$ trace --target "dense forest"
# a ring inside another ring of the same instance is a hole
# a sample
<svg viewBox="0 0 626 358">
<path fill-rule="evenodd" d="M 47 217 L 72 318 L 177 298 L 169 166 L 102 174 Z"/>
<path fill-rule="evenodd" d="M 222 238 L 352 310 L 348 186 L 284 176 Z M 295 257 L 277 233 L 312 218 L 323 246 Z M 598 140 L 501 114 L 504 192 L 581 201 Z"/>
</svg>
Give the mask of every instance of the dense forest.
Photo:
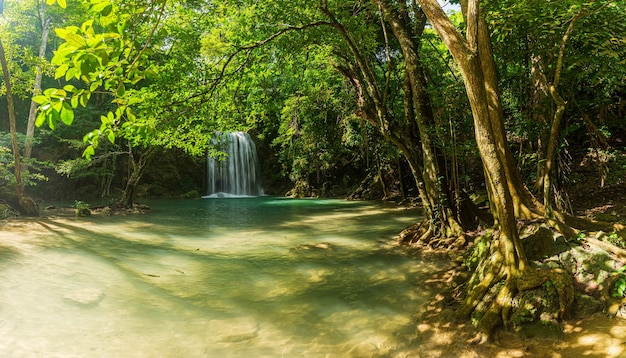
<svg viewBox="0 0 626 358">
<path fill-rule="evenodd" d="M 0 59 L 3 71 L 0 134 L 0 215 L 38 216 L 40 203 L 53 200 L 103 202 L 118 208 L 131 208 L 140 198 L 162 196 L 196 198 L 204 194 L 206 158 L 224 156 L 210 139 L 220 132 L 245 131 L 255 139 L 262 164 L 265 192 L 274 195 L 383 199 L 422 206 L 424 218 L 400 235 L 408 245 L 463 253 L 462 263 L 469 274 L 460 277 L 457 315 L 471 318 L 482 334 L 476 340 L 488 340 L 495 327 L 502 325 L 517 328 L 531 321 L 558 322 L 571 313 L 582 294 L 606 306 L 626 296 L 626 278 L 618 263 L 625 258 L 626 190 L 626 1 L 467 0 L 444 5 L 436 0 L 393 1 L 389 0 L 357 1 L 312 0 L 293 1 L 165 0 L 0 0 Z M 565 264 L 542 262 L 559 245 L 584 244 L 605 249 L 614 260 L 606 276 L 581 279 Z M 534 310 L 522 310 L 520 301 L 534 304 Z"/>
</svg>

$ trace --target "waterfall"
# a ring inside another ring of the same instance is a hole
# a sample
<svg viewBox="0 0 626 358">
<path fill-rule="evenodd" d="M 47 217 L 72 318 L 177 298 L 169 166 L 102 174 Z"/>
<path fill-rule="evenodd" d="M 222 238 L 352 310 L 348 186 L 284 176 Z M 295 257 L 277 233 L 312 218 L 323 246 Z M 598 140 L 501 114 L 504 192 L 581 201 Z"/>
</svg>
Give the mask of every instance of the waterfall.
<svg viewBox="0 0 626 358">
<path fill-rule="evenodd" d="M 256 150 L 256 146 L 248 134 L 243 132 L 231 132 L 227 133 L 220 133 L 213 139 L 218 149 L 226 154 L 226 158 L 220 159 L 208 157 L 207 172 L 207 197 L 227 197 L 250 196 L 258 196 L 263 195 L 263 190 L 261 184 L 260 166 Z"/>
</svg>

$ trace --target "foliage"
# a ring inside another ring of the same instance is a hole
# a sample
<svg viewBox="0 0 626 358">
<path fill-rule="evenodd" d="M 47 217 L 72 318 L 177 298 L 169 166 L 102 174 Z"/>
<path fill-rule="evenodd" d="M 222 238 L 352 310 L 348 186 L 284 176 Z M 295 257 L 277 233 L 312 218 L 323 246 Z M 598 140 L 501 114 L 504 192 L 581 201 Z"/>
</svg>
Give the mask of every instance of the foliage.
<svg viewBox="0 0 626 358">
<path fill-rule="evenodd" d="M 91 216 L 91 213 L 90 204 L 83 202 L 77 199 L 74 203 L 75 213 L 77 217 L 86 217 Z"/>
<path fill-rule="evenodd" d="M 625 21 L 616 20 L 626 18 L 625 7 L 618 1 L 597 1 L 574 0 L 554 2 L 506 0 L 508 1 L 486 1 L 487 15 L 493 34 L 495 52 L 500 69 L 504 109 L 507 116 L 507 127 L 514 140 L 519 143 L 518 155 L 522 158 L 523 168 L 530 178 L 535 176 L 535 168 L 541 164 L 542 157 L 532 156 L 540 150 L 548 126 L 537 117 L 542 110 L 539 106 L 547 106 L 549 118 L 553 110 L 550 100 L 538 98 L 539 89 L 536 74 L 541 72 L 549 85 L 555 79 L 559 49 L 567 28 L 576 16 L 581 16 L 565 45 L 559 92 L 568 105 L 565 115 L 565 124 L 562 128 L 562 151 L 568 150 L 567 142 L 578 144 L 580 135 L 588 135 L 591 146 L 604 150 L 603 146 L 597 142 L 598 132 L 595 127 L 603 127 L 609 131 L 603 136 L 610 139 L 610 133 L 624 129 L 624 123 L 619 109 L 616 105 L 626 92 L 626 56 L 623 35 L 626 31 Z"/>
<path fill-rule="evenodd" d="M 619 270 L 617 270 L 614 274 L 618 275 L 618 278 L 615 283 L 612 291 L 611 296 L 615 298 L 622 298 L 626 296 L 626 267 L 622 266 Z"/>
<path fill-rule="evenodd" d="M 15 178 L 13 173 L 14 163 L 14 159 L 12 153 L 9 133 L 0 133 L 0 187 L 15 186 Z M 23 171 L 22 178 L 24 185 L 32 187 L 48 180 L 46 176 L 41 173 L 42 169 L 50 167 L 50 163 L 33 159 L 28 162 L 29 169 L 28 171 Z M 18 133 L 18 140 L 21 146 L 24 141 L 24 136 Z"/>
</svg>

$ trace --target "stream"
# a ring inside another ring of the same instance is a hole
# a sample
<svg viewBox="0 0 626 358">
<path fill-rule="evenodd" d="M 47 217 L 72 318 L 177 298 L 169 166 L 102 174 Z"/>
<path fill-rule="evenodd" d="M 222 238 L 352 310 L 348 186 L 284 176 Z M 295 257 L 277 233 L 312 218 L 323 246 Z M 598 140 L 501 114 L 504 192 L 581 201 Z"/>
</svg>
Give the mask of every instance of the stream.
<svg viewBox="0 0 626 358">
<path fill-rule="evenodd" d="M 148 203 L 151 209 L 146 215 L 76 218 L 69 215 L 36 220 L 13 220 L 0 228 L 0 357 L 303 357 L 393 355 L 409 347 L 415 334 L 414 316 L 433 294 L 422 284 L 432 273 L 445 268 L 447 264 L 433 259 L 425 259 L 393 244 L 392 237 L 419 218 L 419 211 L 398 208 L 371 202 L 261 197 L 232 199 L 156 200 Z"/>
</svg>

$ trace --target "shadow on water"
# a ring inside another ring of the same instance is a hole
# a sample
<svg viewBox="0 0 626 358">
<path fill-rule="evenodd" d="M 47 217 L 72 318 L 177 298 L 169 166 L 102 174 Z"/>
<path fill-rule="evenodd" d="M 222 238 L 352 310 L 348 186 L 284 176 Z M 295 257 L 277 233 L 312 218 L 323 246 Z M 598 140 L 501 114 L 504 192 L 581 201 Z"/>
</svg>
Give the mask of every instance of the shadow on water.
<svg viewBox="0 0 626 358">
<path fill-rule="evenodd" d="M 425 258 L 405 248 L 387 245 L 391 237 L 417 217 L 413 212 L 390 215 L 378 204 L 335 201 L 294 201 L 267 199 L 242 201 L 163 201 L 152 204 L 152 213 L 142 216 L 54 219 L 37 221 L 35 234 L 19 231 L 26 239 L 14 239 L 20 245 L 0 244 L 0 336 L 0 351 L 27 355 L 47 356 L 129 356 L 177 356 L 306 356 L 535 357 L 623 357 L 622 341 L 626 340 L 626 323 L 606 320 L 567 322 L 565 341 L 533 341 L 500 334 L 497 344 L 476 346 L 469 343 L 474 333 L 469 323 L 456 321 L 452 308 L 437 295 L 451 285 L 447 263 Z"/>
<path fill-rule="evenodd" d="M 35 244 L 44 250 L 66 257 L 81 255 L 89 258 L 86 262 L 108 276 L 99 278 L 100 272 L 85 272 L 80 278 L 81 282 L 102 288 L 105 298 L 99 305 L 108 304 L 128 312 L 130 322 L 138 316 L 148 320 L 140 325 L 156 325 L 171 321 L 212 332 L 211 350 L 218 346 L 232 353 L 237 345 L 252 346 L 274 357 L 278 350 L 292 354 L 307 352 L 314 355 L 350 351 L 363 344 L 366 349 L 384 349 L 404 343 L 411 334 L 411 316 L 431 293 L 420 284 L 439 264 L 431 262 L 419 263 L 403 249 L 385 246 L 391 237 L 410 222 L 413 213 L 406 213 L 402 224 L 376 205 L 338 202 L 282 202 L 278 204 L 268 199 L 250 203 L 254 210 L 243 208 L 210 208 L 211 205 L 233 205 L 229 203 L 194 203 L 188 206 L 165 203 L 153 206 L 153 212 L 145 216 L 40 221 L 38 225 L 44 230 Z M 264 219 L 255 218 L 255 211 L 266 211 Z"/>
<path fill-rule="evenodd" d="M 10 262 L 11 260 L 15 258 L 19 255 L 19 251 L 17 250 L 13 247 L 4 245 L 0 243 L 0 267 L 6 262 Z"/>
</svg>

